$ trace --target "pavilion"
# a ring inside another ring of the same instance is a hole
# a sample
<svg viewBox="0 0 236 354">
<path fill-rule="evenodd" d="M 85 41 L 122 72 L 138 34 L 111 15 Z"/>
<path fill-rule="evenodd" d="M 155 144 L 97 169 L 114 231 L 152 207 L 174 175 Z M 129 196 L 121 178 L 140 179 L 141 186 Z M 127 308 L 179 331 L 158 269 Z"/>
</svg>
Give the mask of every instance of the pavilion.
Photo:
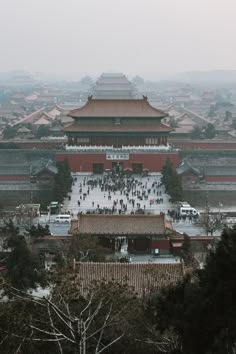
<svg viewBox="0 0 236 354">
<path fill-rule="evenodd" d="M 120 215 L 100 214 L 79 214 L 78 219 L 72 220 L 71 229 L 70 233 L 78 237 L 87 235 L 97 238 L 102 246 L 108 249 L 112 252 L 119 250 L 119 246 L 124 244 L 127 245 L 127 253 L 138 253 L 158 255 L 165 255 L 169 254 L 170 245 L 170 241 L 169 237 L 174 231 L 167 228 L 164 215 L 138 215 L 124 214 Z"/>
<path fill-rule="evenodd" d="M 72 172 L 88 172 L 101 173 L 107 169 L 113 170 L 118 164 L 121 169 L 130 169 L 136 173 L 141 173 L 145 169 L 155 172 L 159 172 L 168 157 L 176 168 L 179 164 L 179 153 L 168 144 L 168 137 L 173 129 L 161 121 L 168 115 L 165 112 L 150 105 L 146 96 L 141 99 L 97 99 L 90 96 L 86 104 L 80 108 L 72 110 L 68 115 L 75 120 L 74 122 L 64 127 L 64 131 L 68 138 L 68 142 L 65 153 L 57 153 L 57 161 L 68 158 Z"/>
</svg>

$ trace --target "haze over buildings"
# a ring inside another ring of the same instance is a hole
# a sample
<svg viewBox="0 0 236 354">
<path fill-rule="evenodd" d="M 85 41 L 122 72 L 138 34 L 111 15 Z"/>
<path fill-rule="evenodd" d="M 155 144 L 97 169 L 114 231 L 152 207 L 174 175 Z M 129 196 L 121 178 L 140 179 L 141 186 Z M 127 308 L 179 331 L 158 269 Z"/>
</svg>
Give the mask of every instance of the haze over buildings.
<svg viewBox="0 0 236 354">
<path fill-rule="evenodd" d="M 0 35 L 1 51 L 0 72 L 17 69 L 34 72 L 43 71 L 56 73 L 62 77 L 70 74 L 70 78 L 81 75 L 88 74 L 98 77 L 101 72 L 125 72 L 129 77 L 138 74 L 150 79 L 165 77 L 171 73 L 198 70 L 224 70 L 235 69 L 236 55 L 236 48 L 232 38 L 236 28 L 235 16 L 236 4 L 234 0 L 173 0 L 122 0 L 118 1 L 112 0 L 53 0 L 47 1 L 17 0 L 7 1 L 1 0 L 1 12 Z"/>
</svg>

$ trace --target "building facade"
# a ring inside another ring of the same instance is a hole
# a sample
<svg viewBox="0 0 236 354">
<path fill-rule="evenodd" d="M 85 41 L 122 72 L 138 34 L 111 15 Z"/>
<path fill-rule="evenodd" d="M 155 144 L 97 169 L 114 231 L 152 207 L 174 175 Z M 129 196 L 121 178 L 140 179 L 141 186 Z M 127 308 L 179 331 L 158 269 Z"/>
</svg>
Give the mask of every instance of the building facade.
<svg viewBox="0 0 236 354">
<path fill-rule="evenodd" d="M 166 116 L 166 113 L 151 106 L 145 96 L 141 99 L 93 99 L 91 95 L 86 103 L 83 107 L 70 111 L 69 116 L 73 118 L 74 122 L 63 129 L 68 137 L 68 144 L 71 146 L 108 146 L 118 148 L 122 148 L 122 146 L 158 146 L 162 145 L 167 146 L 168 142 L 168 136 L 172 129 L 160 121 Z"/>
<path fill-rule="evenodd" d="M 59 161 L 67 157 L 73 172 L 88 172 L 101 173 L 107 169 L 112 170 L 118 166 L 120 170 L 129 169 L 136 173 L 140 173 L 145 169 L 155 172 L 160 172 L 162 167 L 165 163 L 168 157 L 176 168 L 179 163 L 179 154 L 168 143 L 168 136 L 173 129 L 162 123 L 162 120 L 167 114 L 161 110 L 152 107 L 145 96 L 141 99 L 93 99 L 91 95 L 84 106 L 70 112 L 69 116 L 73 118 L 74 122 L 64 127 L 64 131 L 68 138 L 68 143 L 66 147 L 66 152 L 57 154 L 57 160 Z"/>
<path fill-rule="evenodd" d="M 71 233 L 77 236 L 91 236 L 97 238 L 102 246 L 113 252 L 120 251 L 121 247 L 126 246 L 127 253 L 140 253 L 157 255 L 162 254 L 169 254 L 170 250 L 170 241 L 169 237 L 173 232 L 166 227 L 165 219 L 165 215 L 133 215 L 85 214 L 78 214 L 78 220 L 72 220 L 71 229 Z"/>
</svg>

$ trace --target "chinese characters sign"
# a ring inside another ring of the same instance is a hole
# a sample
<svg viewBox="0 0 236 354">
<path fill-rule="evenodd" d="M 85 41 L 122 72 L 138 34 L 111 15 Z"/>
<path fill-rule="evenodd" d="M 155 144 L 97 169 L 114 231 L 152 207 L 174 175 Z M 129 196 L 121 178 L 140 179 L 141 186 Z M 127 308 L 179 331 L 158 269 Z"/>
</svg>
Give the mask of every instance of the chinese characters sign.
<svg viewBox="0 0 236 354">
<path fill-rule="evenodd" d="M 106 156 L 106 160 L 129 160 L 129 154 L 127 153 L 107 153 Z"/>
</svg>

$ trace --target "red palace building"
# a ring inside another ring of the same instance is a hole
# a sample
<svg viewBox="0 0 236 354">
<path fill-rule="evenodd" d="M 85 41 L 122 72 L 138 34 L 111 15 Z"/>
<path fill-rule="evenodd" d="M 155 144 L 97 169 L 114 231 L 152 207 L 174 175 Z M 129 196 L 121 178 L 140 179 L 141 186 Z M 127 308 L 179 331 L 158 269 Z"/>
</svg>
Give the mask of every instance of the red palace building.
<svg viewBox="0 0 236 354">
<path fill-rule="evenodd" d="M 168 115 L 166 113 L 150 105 L 145 95 L 142 99 L 96 99 L 90 96 L 86 104 L 80 108 L 72 110 L 68 115 L 74 119 L 74 122 L 65 127 L 64 131 L 68 138 L 68 143 L 65 148 L 64 152 L 57 153 L 57 162 L 67 158 L 69 162 L 72 172 L 86 172 L 101 173 L 107 170 L 111 170 L 128 171 L 136 173 L 141 173 L 146 170 L 152 172 L 160 172 L 168 157 L 171 160 L 175 169 L 179 164 L 179 153 L 168 144 L 168 137 L 172 130 L 172 128 L 162 123 L 162 119 Z"/>
</svg>

